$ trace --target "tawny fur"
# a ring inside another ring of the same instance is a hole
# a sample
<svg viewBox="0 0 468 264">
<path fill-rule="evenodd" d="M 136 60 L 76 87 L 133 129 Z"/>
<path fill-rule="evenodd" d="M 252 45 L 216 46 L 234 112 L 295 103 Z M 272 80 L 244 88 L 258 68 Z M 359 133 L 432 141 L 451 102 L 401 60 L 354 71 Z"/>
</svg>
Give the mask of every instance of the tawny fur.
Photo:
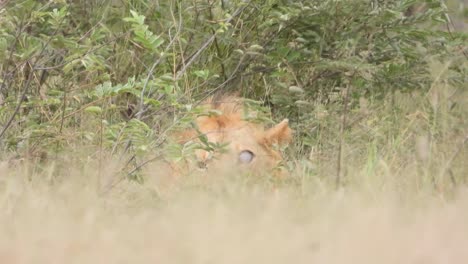
<svg viewBox="0 0 468 264">
<path fill-rule="evenodd" d="M 242 99 L 235 96 L 226 96 L 218 98 L 211 98 L 203 102 L 202 105 L 207 111 L 215 110 L 221 114 L 206 116 L 201 116 L 196 119 L 196 123 L 198 130 L 206 136 L 209 142 L 218 143 L 228 143 L 228 153 L 217 153 L 213 159 L 213 153 L 203 150 L 197 150 L 196 155 L 197 162 L 206 163 L 209 170 L 215 170 L 215 168 L 229 168 L 229 172 L 235 169 L 240 169 L 255 172 L 269 172 L 276 168 L 278 164 L 282 161 L 282 154 L 274 147 L 287 145 L 291 142 L 292 132 L 286 119 L 269 129 L 265 129 L 265 125 L 249 122 L 243 119 L 244 107 Z M 184 143 L 198 138 L 196 130 L 188 130 L 179 133 L 177 138 L 180 143 Z M 254 159 L 251 164 L 238 164 L 238 157 L 239 153 L 246 150 L 250 151 L 255 154 Z"/>
</svg>

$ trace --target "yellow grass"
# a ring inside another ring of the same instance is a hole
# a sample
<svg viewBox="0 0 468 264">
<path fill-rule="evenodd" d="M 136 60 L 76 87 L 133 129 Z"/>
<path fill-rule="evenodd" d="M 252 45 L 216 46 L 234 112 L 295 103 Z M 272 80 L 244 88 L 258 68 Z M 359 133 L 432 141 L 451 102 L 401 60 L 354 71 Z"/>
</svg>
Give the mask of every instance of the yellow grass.
<svg viewBox="0 0 468 264">
<path fill-rule="evenodd" d="M 309 183 L 306 189 L 288 186 L 273 190 L 262 184 L 246 184 L 237 174 L 218 180 L 185 182 L 162 198 L 159 191 L 152 183 L 140 184 L 124 181 L 105 193 L 98 184 L 99 171 L 90 166 L 80 170 L 74 168 L 52 181 L 46 178 L 55 170 L 52 165 L 43 172 L 36 173 L 2 164 L 0 171 L 0 263 L 328 263 L 464 263 L 468 258 L 468 190 L 460 187 L 451 198 L 428 191 L 418 191 L 405 197 L 395 190 L 377 192 L 368 187 L 340 189 L 336 191 L 319 181 Z"/>
</svg>

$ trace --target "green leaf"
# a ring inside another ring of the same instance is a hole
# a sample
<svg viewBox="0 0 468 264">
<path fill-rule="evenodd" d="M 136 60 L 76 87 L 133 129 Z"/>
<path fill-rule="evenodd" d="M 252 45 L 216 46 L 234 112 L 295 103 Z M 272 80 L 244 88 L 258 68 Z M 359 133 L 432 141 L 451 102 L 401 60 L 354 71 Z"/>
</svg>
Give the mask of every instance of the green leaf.
<svg viewBox="0 0 468 264">
<path fill-rule="evenodd" d="M 86 108 L 85 109 L 84 111 L 88 113 L 97 114 L 101 114 L 102 112 L 102 108 L 97 106 L 90 106 Z"/>
</svg>

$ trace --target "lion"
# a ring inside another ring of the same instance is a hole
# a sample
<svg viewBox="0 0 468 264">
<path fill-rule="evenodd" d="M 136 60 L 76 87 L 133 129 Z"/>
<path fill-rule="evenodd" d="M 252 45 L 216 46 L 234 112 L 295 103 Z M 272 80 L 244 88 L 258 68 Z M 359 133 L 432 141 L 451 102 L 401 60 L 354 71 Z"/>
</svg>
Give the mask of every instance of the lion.
<svg viewBox="0 0 468 264">
<path fill-rule="evenodd" d="M 246 109 L 242 98 L 235 96 L 223 96 L 219 98 L 212 97 L 201 104 L 207 113 L 216 113 L 197 117 L 195 121 L 195 128 L 183 131 L 177 135 L 178 144 L 202 143 L 209 144 L 208 147 L 196 149 L 193 161 L 188 160 L 185 166 L 176 165 L 172 167 L 177 171 L 191 171 L 195 168 L 200 171 L 217 175 L 225 173 L 242 172 L 257 174 L 284 175 L 285 171 L 279 166 L 283 159 L 280 148 L 287 146 L 292 141 L 292 130 L 289 126 L 288 118 L 283 120 L 270 128 L 266 128 L 264 124 L 252 121 L 245 117 Z M 222 146 L 220 151 L 209 146 Z"/>
</svg>

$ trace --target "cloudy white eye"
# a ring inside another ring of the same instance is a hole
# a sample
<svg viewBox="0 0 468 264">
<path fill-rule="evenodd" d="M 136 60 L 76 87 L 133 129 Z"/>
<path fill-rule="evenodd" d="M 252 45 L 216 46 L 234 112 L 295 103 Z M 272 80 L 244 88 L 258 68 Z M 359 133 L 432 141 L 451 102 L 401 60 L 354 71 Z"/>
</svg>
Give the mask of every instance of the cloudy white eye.
<svg viewBox="0 0 468 264">
<path fill-rule="evenodd" d="M 248 150 L 244 150 L 240 152 L 239 157 L 239 161 L 242 163 L 248 163 L 252 162 L 253 159 L 255 155 L 254 154 L 254 153 Z"/>
</svg>

